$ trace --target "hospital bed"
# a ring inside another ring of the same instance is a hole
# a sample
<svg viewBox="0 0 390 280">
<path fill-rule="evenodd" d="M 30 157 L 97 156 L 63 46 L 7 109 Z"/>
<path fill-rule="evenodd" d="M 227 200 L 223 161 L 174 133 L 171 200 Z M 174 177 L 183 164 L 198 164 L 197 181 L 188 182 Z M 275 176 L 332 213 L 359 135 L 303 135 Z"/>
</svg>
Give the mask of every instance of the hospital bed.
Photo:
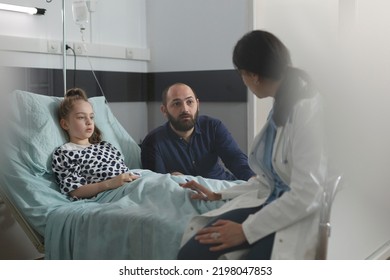
<svg viewBox="0 0 390 280">
<path fill-rule="evenodd" d="M 178 184 L 188 179 L 194 179 L 215 191 L 231 187 L 241 181 L 230 182 L 189 176 L 173 176 L 169 174 L 159 174 L 141 168 L 139 146 L 125 130 L 112 113 L 104 97 L 93 97 L 89 99 L 95 111 L 95 122 L 103 134 L 103 139 L 110 142 L 121 151 L 129 168 L 142 174 L 140 178 L 117 189 L 101 193 L 94 198 L 71 202 L 68 198 L 60 193 L 51 168 L 51 156 L 54 149 L 67 141 L 66 136 L 58 124 L 57 109 L 62 98 L 42 95 L 21 91 L 16 91 L 11 94 L 9 111 L 1 141 L 0 194 L 38 251 L 45 254 L 45 259 L 175 259 L 180 246 L 181 237 L 191 217 L 221 206 L 221 202 L 194 201 L 190 199 L 189 190 L 182 189 Z M 319 246 L 319 258 L 326 258 L 326 249 L 329 226 L 328 215 L 333 196 L 331 192 L 330 196 L 324 196 L 325 207 L 321 224 L 322 242 Z"/>
<path fill-rule="evenodd" d="M 142 177 L 115 190 L 102 193 L 95 198 L 72 202 L 65 196 L 60 193 L 51 168 L 51 156 L 54 149 L 67 141 L 66 136 L 58 124 L 57 109 L 62 98 L 42 95 L 21 91 L 16 91 L 11 95 L 9 115 L 2 138 L 0 184 L 2 197 L 39 251 L 44 253 L 46 259 L 175 259 L 184 229 L 192 216 L 218 207 L 221 203 L 194 201 L 190 199 L 188 190 L 183 189 L 178 185 L 186 179 L 195 179 L 216 190 L 226 188 L 238 183 L 185 176 L 172 176 L 168 174 L 159 174 L 141 168 L 139 146 L 124 129 L 113 115 L 104 97 L 93 97 L 89 99 L 95 109 L 95 121 L 103 134 L 103 138 L 117 147 L 122 153 L 129 168 L 140 173 Z"/>
</svg>

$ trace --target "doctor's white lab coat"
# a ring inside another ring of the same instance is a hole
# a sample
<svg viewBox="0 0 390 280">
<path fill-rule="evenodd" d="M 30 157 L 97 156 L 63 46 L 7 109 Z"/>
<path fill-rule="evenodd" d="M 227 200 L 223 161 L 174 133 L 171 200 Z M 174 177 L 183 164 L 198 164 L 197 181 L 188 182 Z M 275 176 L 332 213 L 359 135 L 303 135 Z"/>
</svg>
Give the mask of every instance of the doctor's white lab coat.
<svg viewBox="0 0 390 280">
<path fill-rule="evenodd" d="M 322 143 L 323 139 L 321 122 L 322 114 L 321 98 L 318 94 L 311 98 L 300 100 L 294 107 L 285 125 L 277 129 L 272 156 L 273 166 L 279 176 L 291 189 L 280 197 L 254 214 L 249 216 L 243 223 L 243 229 L 247 240 L 251 244 L 276 231 L 271 259 L 314 259 L 317 245 L 319 225 L 321 196 L 323 192 L 323 184 L 326 174 L 326 161 L 324 156 Z M 259 159 L 263 159 L 265 133 L 268 122 L 263 129 L 255 139 L 249 155 L 250 166 L 257 176 L 246 183 L 237 185 L 222 192 L 222 199 L 230 199 L 222 207 L 193 218 L 183 236 L 182 245 L 188 240 L 199 230 L 206 225 L 211 218 L 233 209 L 259 206 L 263 204 L 272 191 L 273 182 L 262 169 Z M 242 251 L 225 254 L 226 258 L 241 258 Z"/>
</svg>

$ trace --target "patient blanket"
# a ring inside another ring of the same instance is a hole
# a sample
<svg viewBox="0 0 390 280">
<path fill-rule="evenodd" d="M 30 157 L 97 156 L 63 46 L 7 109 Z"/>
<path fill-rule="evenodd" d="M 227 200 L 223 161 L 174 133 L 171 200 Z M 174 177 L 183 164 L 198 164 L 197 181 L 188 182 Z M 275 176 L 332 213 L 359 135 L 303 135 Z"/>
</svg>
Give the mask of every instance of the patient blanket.
<svg viewBox="0 0 390 280">
<path fill-rule="evenodd" d="M 100 194 L 95 199 L 76 201 L 58 208 L 50 213 L 48 217 L 45 234 L 46 258 L 53 259 L 175 259 L 179 249 L 182 235 L 192 217 L 220 206 L 222 202 L 195 201 L 190 198 L 190 190 L 180 188 L 179 183 L 185 182 L 184 176 L 172 176 L 168 174 L 160 174 L 145 170 L 136 170 L 141 173 L 142 177 L 117 189 Z M 197 181 L 217 191 L 231 186 L 237 183 L 200 178 L 185 177 Z"/>
</svg>

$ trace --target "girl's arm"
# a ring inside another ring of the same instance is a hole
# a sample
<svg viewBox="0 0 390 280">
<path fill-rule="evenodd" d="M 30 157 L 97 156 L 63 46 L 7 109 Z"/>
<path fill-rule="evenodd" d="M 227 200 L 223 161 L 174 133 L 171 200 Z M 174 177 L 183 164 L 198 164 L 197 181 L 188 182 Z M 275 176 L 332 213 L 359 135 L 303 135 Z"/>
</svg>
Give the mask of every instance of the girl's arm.
<svg viewBox="0 0 390 280">
<path fill-rule="evenodd" d="M 128 173 L 124 173 L 117 176 L 107 180 L 96 183 L 88 184 L 82 186 L 68 193 L 72 197 L 83 198 L 87 198 L 92 197 L 102 192 L 109 190 L 115 189 L 121 186 L 126 182 L 130 182 L 138 178 L 140 176 L 133 175 Z"/>
</svg>

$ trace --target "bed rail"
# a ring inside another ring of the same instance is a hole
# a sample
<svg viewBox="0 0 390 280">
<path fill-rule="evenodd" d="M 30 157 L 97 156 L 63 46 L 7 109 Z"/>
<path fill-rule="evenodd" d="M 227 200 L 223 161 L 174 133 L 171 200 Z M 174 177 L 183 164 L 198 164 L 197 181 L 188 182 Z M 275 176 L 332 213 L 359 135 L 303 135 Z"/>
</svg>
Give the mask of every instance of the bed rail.
<svg viewBox="0 0 390 280">
<path fill-rule="evenodd" d="M 45 250 L 44 245 L 44 238 L 36 231 L 32 228 L 20 212 L 13 204 L 11 200 L 9 199 L 4 190 L 0 187 L 0 201 L 1 203 L 1 199 L 9 209 L 16 220 L 28 237 L 32 243 L 39 253 L 44 254 Z"/>
</svg>

